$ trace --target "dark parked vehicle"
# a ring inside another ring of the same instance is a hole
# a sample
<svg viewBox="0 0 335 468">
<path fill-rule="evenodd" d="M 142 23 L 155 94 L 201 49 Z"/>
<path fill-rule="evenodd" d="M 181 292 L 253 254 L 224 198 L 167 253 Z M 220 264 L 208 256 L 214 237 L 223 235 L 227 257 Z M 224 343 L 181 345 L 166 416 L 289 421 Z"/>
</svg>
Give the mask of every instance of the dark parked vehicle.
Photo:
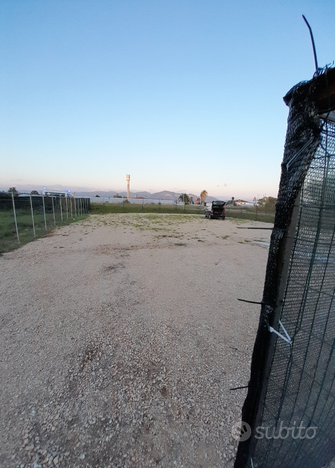
<svg viewBox="0 0 335 468">
<path fill-rule="evenodd" d="M 208 219 L 214 218 L 221 219 L 225 220 L 225 202 L 216 200 L 214 201 L 206 204 L 205 207 L 205 217 L 210 218 Z"/>
</svg>

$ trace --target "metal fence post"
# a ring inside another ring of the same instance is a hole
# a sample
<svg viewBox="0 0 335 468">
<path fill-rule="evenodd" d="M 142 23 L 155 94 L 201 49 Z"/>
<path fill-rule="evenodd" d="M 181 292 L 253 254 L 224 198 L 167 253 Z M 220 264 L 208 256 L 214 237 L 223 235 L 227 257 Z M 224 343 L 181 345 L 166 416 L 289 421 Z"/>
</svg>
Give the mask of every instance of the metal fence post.
<svg viewBox="0 0 335 468">
<path fill-rule="evenodd" d="M 33 234 L 35 238 L 36 236 L 36 234 L 34 222 L 33 206 L 32 203 L 32 196 L 30 193 L 30 198 L 31 214 L 32 218 Z"/>
<path fill-rule="evenodd" d="M 55 227 L 56 225 L 55 215 L 54 202 L 54 198 L 55 197 L 51 196 L 52 202 L 53 216 L 54 222 Z"/>
<path fill-rule="evenodd" d="M 68 215 L 68 199 L 67 195 L 65 199 L 66 208 L 67 220 L 69 216 Z"/>
<path fill-rule="evenodd" d="M 12 201 L 13 207 L 14 219 L 15 223 L 16 231 L 18 242 L 19 244 L 20 242 L 20 240 L 18 230 L 17 220 L 15 207 L 14 194 L 12 191 Z"/>
<path fill-rule="evenodd" d="M 63 223 L 63 219 L 62 204 L 62 197 L 59 198 L 60 208 L 61 220 Z"/>
<path fill-rule="evenodd" d="M 47 230 L 46 214 L 45 207 L 44 195 L 42 195 L 42 199 L 43 207 L 44 218 L 45 230 Z"/>
</svg>

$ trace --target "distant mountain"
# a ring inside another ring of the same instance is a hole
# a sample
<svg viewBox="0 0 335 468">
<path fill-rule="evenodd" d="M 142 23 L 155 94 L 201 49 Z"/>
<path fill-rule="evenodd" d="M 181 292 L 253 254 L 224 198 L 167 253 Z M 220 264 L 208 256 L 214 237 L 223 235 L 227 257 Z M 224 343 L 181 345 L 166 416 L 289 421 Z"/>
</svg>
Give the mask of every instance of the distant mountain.
<svg viewBox="0 0 335 468">
<path fill-rule="evenodd" d="M 146 191 L 130 192 L 130 198 L 143 197 L 143 198 L 159 200 L 169 200 L 173 201 L 177 200 L 180 195 L 186 192 L 175 192 L 164 190 L 164 191 L 152 193 Z M 123 197 L 127 196 L 127 191 L 99 191 L 101 190 L 93 191 L 72 191 L 77 196 L 87 197 L 94 198 L 97 194 L 100 197 L 113 197 L 117 194 Z M 193 198 L 194 203 L 199 196 L 192 193 L 187 193 L 188 196 Z M 211 196 L 207 196 L 206 201 L 211 202 L 218 199 Z"/>
<path fill-rule="evenodd" d="M 72 193 L 73 193 L 77 196 L 81 197 L 85 197 L 92 198 L 98 195 L 101 197 L 112 197 L 118 192 L 114 191 L 99 191 L 101 190 L 93 191 L 81 191 L 81 192 L 73 190 Z"/>
<path fill-rule="evenodd" d="M 155 199 L 168 200 L 177 200 L 181 193 L 186 193 L 184 192 L 180 192 L 164 191 L 163 191 L 151 194 L 151 198 Z M 198 197 L 199 199 L 199 195 L 196 195 L 192 193 L 188 193 L 186 192 L 188 196 L 193 198 L 194 202 Z M 210 201 L 217 200 L 215 199 L 217 198 L 208 196 L 205 200 Z"/>
<path fill-rule="evenodd" d="M 150 198 L 156 199 L 167 200 L 175 200 L 179 195 L 174 192 L 168 191 L 160 191 L 162 192 L 158 192 L 151 194 Z"/>
<path fill-rule="evenodd" d="M 148 198 L 152 197 L 151 193 L 150 193 L 146 191 L 141 191 L 143 192 L 136 192 L 135 194 L 132 192 L 131 192 L 134 196 L 139 197 Z"/>
<path fill-rule="evenodd" d="M 152 198 L 152 194 L 146 191 L 132 192 L 131 190 L 129 194 L 130 198 L 142 197 L 145 198 Z M 127 196 L 127 192 L 125 191 L 121 191 L 117 193 L 123 197 L 124 195 L 125 197 Z"/>
<path fill-rule="evenodd" d="M 117 194 L 123 197 L 127 196 L 127 191 L 103 190 L 92 190 L 91 188 L 81 187 L 62 186 L 55 183 L 52 187 L 48 187 L 48 190 L 63 191 L 70 189 L 74 196 L 94 198 L 97 194 L 100 197 L 113 197 Z M 181 193 L 186 193 L 184 192 L 176 192 L 166 190 L 158 192 L 152 193 L 145 191 L 130 191 L 130 198 L 143 197 L 143 198 L 159 200 L 169 200 L 173 201 L 177 200 Z M 30 193 L 31 190 L 36 190 L 40 193 L 42 193 L 42 187 L 35 185 L 28 184 L 24 185 L 17 184 L 15 185 L 19 192 L 25 192 Z M 186 192 L 189 197 L 192 197 L 194 202 L 200 196 L 195 194 Z M 210 202 L 219 199 L 211 196 L 207 196 L 206 201 Z M 0 190 L 7 191 L 9 187 L 5 187 L 0 186 Z M 227 197 L 222 199 L 227 201 Z"/>
<path fill-rule="evenodd" d="M 207 196 L 206 198 L 206 202 L 211 202 L 217 200 L 221 200 L 219 199 L 211 196 Z"/>
<path fill-rule="evenodd" d="M 73 191 L 77 197 L 78 196 L 94 198 L 97 194 L 100 197 L 113 197 L 117 194 L 121 196 L 122 197 L 126 197 L 128 192 L 124 191 L 105 191 L 97 190 L 95 191 Z M 130 198 L 142 197 L 145 198 L 153 198 L 152 194 L 146 191 L 140 191 L 136 192 L 130 192 Z"/>
</svg>

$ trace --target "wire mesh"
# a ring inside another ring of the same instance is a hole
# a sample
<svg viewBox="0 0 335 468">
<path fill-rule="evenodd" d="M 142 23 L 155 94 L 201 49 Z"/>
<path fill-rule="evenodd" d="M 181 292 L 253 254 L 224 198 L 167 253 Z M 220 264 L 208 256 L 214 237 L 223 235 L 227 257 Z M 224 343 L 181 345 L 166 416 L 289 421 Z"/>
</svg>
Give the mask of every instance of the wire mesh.
<svg viewBox="0 0 335 468">
<path fill-rule="evenodd" d="M 15 194 L 0 192 L 0 253 L 5 252 L 14 248 L 19 244 L 23 244 L 43 235 L 56 226 L 61 226 L 69 222 L 90 211 L 90 198 L 61 197 L 52 196 L 54 197 L 17 193 Z"/>
<path fill-rule="evenodd" d="M 335 123 L 327 117 L 320 118 L 316 105 L 311 96 L 316 83 L 312 81 L 293 88 L 288 94 L 286 102 L 290 105 L 290 110 L 279 194 L 269 254 L 259 326 L 253 354 L 248 394 L 242 412 L 242 420 L 251 426 L 251 437 L 247 440 L 240 441 L 235 467 L 276 468 L 321 468 L 329 466 L 335 455 L 335 252 Z M 290 343 L 270 331 L 272 327 L 280 334 L 288 334 Z"/>
<path fill-rule="evenodd" d="M 287 282 L 280 319 L 292 340 L 291 346 L 277 336 L 262 418 L 262 427 L 271 429 L 265 438 L 265 428 L 262 432 L 264 436 L 257 444 L 253 456 L 254 467 L 322 467 L 328 465 L 335 453 L 335 356 L 334 352 L 335 320 L 334 290 L 335 286 L 335 253 L 334 244 L 335 222 L 335 125 L 328 121 L 322 134 L 322 142 L 308 171 L 302 189 Z M 280 435 L 280 423 L 282 428 L 290 428 L 290 434 L 283 430 Z M 279 438 L 274 439 L 271 434 Z"/>
</svg>

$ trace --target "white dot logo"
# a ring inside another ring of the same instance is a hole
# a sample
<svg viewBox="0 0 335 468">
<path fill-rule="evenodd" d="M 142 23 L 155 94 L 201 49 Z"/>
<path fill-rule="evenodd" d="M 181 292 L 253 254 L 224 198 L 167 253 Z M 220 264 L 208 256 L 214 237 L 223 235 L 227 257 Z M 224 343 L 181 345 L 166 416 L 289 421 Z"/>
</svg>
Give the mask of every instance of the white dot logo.
<svg viewBox="0 0 335 468">
<path fill-rule="evenodd" d="M 231 433 L 233 438 L 238 441 L 242 442 L 248 440 L 251 435 L 251 428 L 249 424 L 245 422 L 241 421 L 243 422 L 238 422 L 233 425 L 232 428 Z"/>
</svg>

